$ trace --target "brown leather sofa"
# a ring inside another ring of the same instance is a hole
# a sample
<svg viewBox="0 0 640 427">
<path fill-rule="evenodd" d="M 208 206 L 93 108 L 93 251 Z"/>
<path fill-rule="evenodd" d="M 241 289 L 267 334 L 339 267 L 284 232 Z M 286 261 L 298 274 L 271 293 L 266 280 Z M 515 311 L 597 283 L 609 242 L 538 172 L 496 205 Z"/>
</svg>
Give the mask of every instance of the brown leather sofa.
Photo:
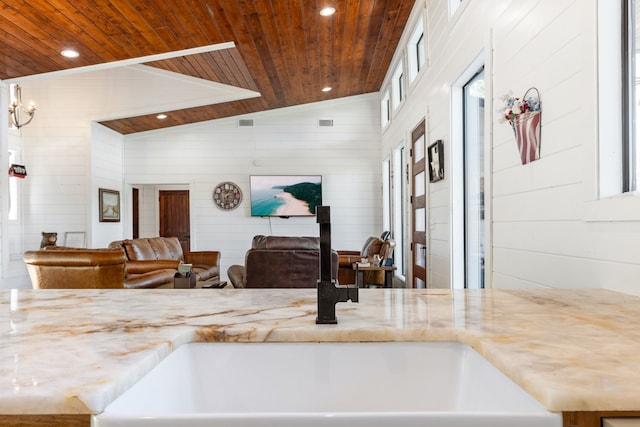
<svg viewBox="0 0 640 427">
<path fill-rule="evenodd" d="M 256 235 L 253 239 L 251 249 L 246 253 L 244 266 L 233 265 L 227 270 L 228 277 L 235 288 L 315 288 L 319 277 L 319 263 L 320 241 L 319 237 L 289 237 Z M 336 278 L 338 259 L 337 252 L 332 251 L 332 277 Z"/>
<path fill-rule="evenodd" d="M 350 250 L 338 250 L 339 262 L 338 279 L 340 284 L 356 284 L 355 271 L 353 268 L 353 263 L 362 261 L 362 258 L 366 258 L 371 262 L 373 259 L 374 255 L 378 255 L 382 261 L 392 258 L 395 245 L 395 241 L 388 239 L 384 239 L 373 236 L 367 239 L 360 251 Z M 384 284 L 384 271 L 365 271 L 363 279 L 365 284 L 375 284 L 380 285 Z"/>
<path fill-rule="evenodd" d="M 25 252 L 23 257 L 34 289 L 93 288 L 124 288 L 124 283 L 126 258 L 123 249 L 80 249 L 55 247 L 55 250 L 41 250 Z"/>
<path fill-rule="evenodd" d="M 196 251 L 184 253 L 177 237 L 156 237 L 152 238 L 129 239 L 111 242 L 109 248 L 123 248 L 126 256 L 126 272 L 124 283 L 124 288 L 145 288 L 174 287 L 174 276 L 177 271 L 178 266 L 181 262 L 192 264 L 197 281 L 219 278 L 220 251 Z"/>
</svg>

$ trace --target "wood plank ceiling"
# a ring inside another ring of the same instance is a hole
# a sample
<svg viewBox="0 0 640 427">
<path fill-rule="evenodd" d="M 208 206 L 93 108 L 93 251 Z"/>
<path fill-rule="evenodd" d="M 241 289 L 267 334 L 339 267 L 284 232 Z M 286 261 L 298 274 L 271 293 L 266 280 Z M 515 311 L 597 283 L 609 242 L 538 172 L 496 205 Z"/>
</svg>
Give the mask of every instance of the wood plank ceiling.
<svg viewBox="0 0 640 427">
<path fill-rule="evenodd" d="M 379 90 L 415 0 L 82 0 L 0 0 L 0 80 L 11 79 L 37 74 L 169 52 L 232 41 L 236 44 L 236 48 L 153 62 L 147 65 L 261 92 L 261 97 L 168 112 L 165 120 L 156 119 L 155 114 L 105 121 L 104 125 L 122 134 L 126 134 L 372 92 Z M 72 48 L 80 52 L 80 58 L 68 59 L 60 55 L 62 49 Z M 320 17 L 319 10 L 328 4 L 336 9 L 335 16 Z M 334 88 L 329 93 L 320 90 L 326 86 Z"/>
</svg>

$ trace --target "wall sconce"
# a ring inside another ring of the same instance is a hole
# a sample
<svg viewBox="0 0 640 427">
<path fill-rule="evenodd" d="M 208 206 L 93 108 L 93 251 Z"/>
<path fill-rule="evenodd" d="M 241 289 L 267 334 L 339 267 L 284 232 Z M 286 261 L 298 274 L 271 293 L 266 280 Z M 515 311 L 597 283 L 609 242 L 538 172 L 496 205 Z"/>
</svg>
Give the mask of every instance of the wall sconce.
<svg viewBox="0 0 640 427">
<path fill-rule="evenodd" d="M 16 84 L 13 88 L 13 93 L 12 100 L 9 106 L 9 116 L 12 126 L 18 129 L 30 123 L 33 119 L 36 109 L 35 105 L 31 102 L 26 109 L 22 102 L 21 87 Z M 21 121 L 24 113 L 26 121 Z"/>
</svg>

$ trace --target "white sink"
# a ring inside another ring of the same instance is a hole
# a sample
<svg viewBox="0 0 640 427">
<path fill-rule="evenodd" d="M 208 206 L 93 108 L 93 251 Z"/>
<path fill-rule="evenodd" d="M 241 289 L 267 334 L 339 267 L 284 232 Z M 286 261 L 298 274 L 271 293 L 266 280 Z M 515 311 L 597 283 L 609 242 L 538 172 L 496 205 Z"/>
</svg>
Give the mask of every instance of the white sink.
<svg viewBox="0 0 640 427">
<path fill-rule="evenodd" d="M 561 414 L 548 412 L 543 406 L 467 345 L 451 342 L 411 343 L 403 342 L 368 343 L 191 343 L 179 348 L 91 421 L 94 427 L 130 426 L 231 427 L 247 426 L 292 427 L 348 426 L 352 427 L 477 426 L 561 427 Z"/>
</svg>

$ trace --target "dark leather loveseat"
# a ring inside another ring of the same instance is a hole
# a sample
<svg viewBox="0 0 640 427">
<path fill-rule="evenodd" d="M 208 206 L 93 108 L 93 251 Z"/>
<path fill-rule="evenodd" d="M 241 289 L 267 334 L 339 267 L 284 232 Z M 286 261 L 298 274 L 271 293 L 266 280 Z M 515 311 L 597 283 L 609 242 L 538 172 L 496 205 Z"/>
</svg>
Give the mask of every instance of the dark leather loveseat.
<svg viewBox="0 0 640 427">
<path fill-rule="evenodd" d="M 214 251 L 183 252 L 181 245 L 177 237 L 156 237 L 152 238 L 128 239 L 110 243 L 109 248 L 123 248 L 126 255 L 126 272 L 124 283 L 124 288 L 147 288 L 174 287 L 174 276 L 177 271 L 178 265 L 182 262 L 192 265 L 198 281 L 214 278 L 219 278 L 219 272 L 220 252 Z"/>
<path fill-rule="evenodd" d="M 233 265 L 227 270 L 228 277 L 235 288 L 315 288 L 319 277 L 319 265 L 320 239 L 316 237 L 290 237 L 257 235 L 253 237 L 252 247 L 246 253 L 244 266 Z M 332 251 L 332 277 L 335 278 L 337 274 L 338 258 L 337 252 Z"/>
</svg>

